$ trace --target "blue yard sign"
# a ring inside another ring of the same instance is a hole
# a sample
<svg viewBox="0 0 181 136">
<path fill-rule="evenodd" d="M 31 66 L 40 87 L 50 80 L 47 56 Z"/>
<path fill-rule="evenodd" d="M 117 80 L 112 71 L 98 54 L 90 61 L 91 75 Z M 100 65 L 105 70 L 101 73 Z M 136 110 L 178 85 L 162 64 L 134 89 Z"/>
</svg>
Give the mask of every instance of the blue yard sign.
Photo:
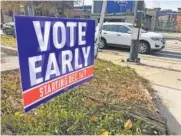
<svg viewBox="0 0 181 136">
<path fill-rule="evenodd" d="M 19 59 L 21 78 L 22 90 L 22 94 L 25 112 L 30 110 L 63 92 L 67 90 L 85 82 L 89 80 L 93 77 L 94 51 L 94 43 L 95 23 L 93 20 L 77 19 L 54 18 L 46 17 L 15 16 L 15 24 Z"/>
</svg>

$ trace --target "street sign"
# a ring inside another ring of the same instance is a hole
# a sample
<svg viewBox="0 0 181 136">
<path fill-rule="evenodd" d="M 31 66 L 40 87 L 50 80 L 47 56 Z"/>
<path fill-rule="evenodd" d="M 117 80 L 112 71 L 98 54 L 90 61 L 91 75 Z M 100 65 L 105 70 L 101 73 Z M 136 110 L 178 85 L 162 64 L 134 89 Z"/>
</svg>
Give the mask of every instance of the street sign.
<svg viewBox="0 0 181 136">
<path fill-rule="evenodd" d="M 172 15 L 175 16 L 181 16 L 181 12 L 171 11 L 157 11 L 157 15 L 156 13 L 157 17 L 160 16 Z"/>
<path fill-rule="evenodd" d="M 91 20 L 79 19 L 71 19 L 59 18 L 24 16 L 15 16 L 15 23 L 17 42 L 21 77 L 22 93 L 23 100 L 25 112 L 26 112 L 47 101 L 61 93 L 67 90 L 85 82 L 93 78 L 93 74 L 94 54 L 94 49 L 95 21 Z"/>
</svg>

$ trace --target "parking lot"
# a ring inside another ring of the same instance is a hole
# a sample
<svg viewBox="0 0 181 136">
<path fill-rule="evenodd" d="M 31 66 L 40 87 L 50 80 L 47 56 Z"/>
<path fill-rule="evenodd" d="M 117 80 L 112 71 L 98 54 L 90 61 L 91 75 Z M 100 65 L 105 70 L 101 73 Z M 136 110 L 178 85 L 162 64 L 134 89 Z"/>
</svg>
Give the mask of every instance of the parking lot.
<svg viewBox="0 0 181 136">
<path fill-rule="evenodd" d="M 159 98 L 166 107 L 162 105 L 160 108 L 163 115 L 167 117 L 169 127 L 175 132 L 179 134 L 181 134 L 181 113 L 180 109 L 181 97 L 181 41 L 177 40 L 167 40 L 166 46 L 162 51 L 158 52 L 153 52 L 149 54 L 139 54 L 139 58 L 141 59 L 141 64 L 137 65 L 138 64 L 130 63 L 126 62 L 126 61 L 129 56 L 129 49 L 116 48 L 112 47 L 108 48 L 109 49 L 100 50 L 98 57 L 102 59 L 108 60 L 119 65 L 124 66 L 128 66 L 134 68 L 138 74 L 145 78 L 149 80 L 152 86 L 157 92 L 157 94 Z"/>
</svg>

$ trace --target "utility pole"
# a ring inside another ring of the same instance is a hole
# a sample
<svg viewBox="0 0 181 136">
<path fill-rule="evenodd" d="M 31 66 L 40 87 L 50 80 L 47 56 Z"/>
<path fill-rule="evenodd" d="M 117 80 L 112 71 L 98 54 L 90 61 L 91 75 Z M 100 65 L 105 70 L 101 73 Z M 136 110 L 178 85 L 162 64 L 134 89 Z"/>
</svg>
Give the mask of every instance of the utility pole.
<svg viewBox="0 0 181 136">
<path fill-rule="evenodd" d="M 96 38 L 97 40 L 96 41 L 95 48 L 95 52 L 94 55 L 96 59 L 98 55 L 98 50 L 101 37 L 102 27 L 104 22 L 104 18 L 106 13 L 107 4 L 107 0 L 104 0 L 102 6 L 101 15 L 99 23 L 101 23 L 99 25 L 98 34 Z"/>
<path fill-rule="evenodd" d="M 29 1 L 28 2 L 28 15 L 33 16 L 34 16 L 34 14 L 33 1 L 31 0 Z"/>
<path fill-rule="evenodd" d="M 83 10 L 83 17 L 85 17 L 85 13 L 84 4 L 84 0 L 83 1 L 83 8 L 82 6 Z"/>
<path fill-rule="evenodd" d="M 5 10 L 1 9 L 1 25 L 4 24 L 4 11 Z"/>
<path fill-rule="evenodd" d="M 136 2 L 134 13 L 134 22 L 132 32 L 132 39 L 130 53 L 129 58 L 126 60 L 129 62 L 133 62 L 140 63 L 140 58 L 138 58 L 138 50 L 140 41 L 139 40 L 140 34 L 140 30 L 142 25 L 141 25 L 143 14 L 144 1 L 143 0 L 141 1 L 134 1 Z"/>
</svg>

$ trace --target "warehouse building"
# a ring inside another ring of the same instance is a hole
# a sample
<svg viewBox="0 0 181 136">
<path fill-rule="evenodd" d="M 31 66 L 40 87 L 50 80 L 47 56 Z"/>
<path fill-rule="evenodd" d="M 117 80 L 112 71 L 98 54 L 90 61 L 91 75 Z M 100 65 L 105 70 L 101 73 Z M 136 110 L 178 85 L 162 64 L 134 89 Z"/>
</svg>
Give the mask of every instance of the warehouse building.
<svg viewBox="0 0 181 136">
<path fill-rule="evenodd" d="M 133 23 L 134 21 L 134 17 L 135 1 L 123 1 L 116 0 L 112 1 L 107 1 L 107 6 L 105 20 L 103 21 L 112 22 L 124 22 Z M 100 18 L 101 12 L 103 1 L 98 1 L 94 0 L 93 2 L 91 18 L 95 19 L 98 24 Z M 151 25 L 152 16 L 148 14 L 145 14 L 144 19 L 143 17 L 144 28 L 148 30 L 150 30 L 152 26 Z M 148 22 L 150 23 L 147 23 Z"/>
</svg>

